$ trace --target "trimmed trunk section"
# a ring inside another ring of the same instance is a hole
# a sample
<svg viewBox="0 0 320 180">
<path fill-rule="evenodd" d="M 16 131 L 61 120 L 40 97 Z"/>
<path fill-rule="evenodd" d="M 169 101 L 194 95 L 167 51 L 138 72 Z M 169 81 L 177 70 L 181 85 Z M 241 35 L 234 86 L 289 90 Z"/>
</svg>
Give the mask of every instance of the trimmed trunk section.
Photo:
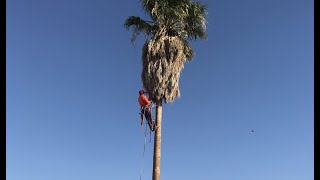
<svg viewBox="0 0 320 180">
<path fill-rule="evenodd" d="M 162 102 L 161 100 L 156 103 L 157 104 L 156 109 L 156 127 L 154 139 L 154 146 L 153 165 L 153 173 L 152 180 L 160 180 L 160 168 L 161 150 L 161 132 L 162 114 Z"/>
</svg>

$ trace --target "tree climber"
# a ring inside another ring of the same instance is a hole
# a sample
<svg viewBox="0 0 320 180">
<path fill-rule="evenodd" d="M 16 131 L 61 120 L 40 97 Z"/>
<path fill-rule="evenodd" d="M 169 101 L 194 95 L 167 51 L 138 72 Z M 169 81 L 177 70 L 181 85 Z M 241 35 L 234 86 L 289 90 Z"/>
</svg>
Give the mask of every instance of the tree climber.
<svg viewBox="0 0 320 180">
<path fill-rule="evenodd" d="M 140 112 L 141 118 L 141 126 L 143 123 L 143 115 L 145 116 L 147 120 L 151 131 L 154 131 L 154 124 L 155 124 L 153 119 L 152 118 L 151 109 L 150 104 L 151 106 L 152 101 L 149 97 L 149 99 L 145 96 L 145 92 L 144 90 L 140 90 L 139 92 L 139 96 L 138 101 L 140 105 L 141 114 Z"/>
</svg>

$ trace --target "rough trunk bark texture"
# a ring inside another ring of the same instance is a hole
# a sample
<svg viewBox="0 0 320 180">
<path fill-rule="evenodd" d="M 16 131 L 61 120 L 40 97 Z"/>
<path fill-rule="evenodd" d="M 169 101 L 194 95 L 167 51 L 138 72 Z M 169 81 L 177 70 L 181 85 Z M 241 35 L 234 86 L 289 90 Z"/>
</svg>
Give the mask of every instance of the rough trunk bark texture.
<svg viewBox="0 0 320 180">
<path fill-rule="evenodd" d="M 154 147 L 153 164 L 153 173 L 152 180 L 160 180 L 160 168 L 161 150 L 161 131 L 162 113 L 162 101 L 159 101 L 155 104 L 157 104 L 156 109 L 156 124 L 157 128 L 155 132 L 154 141 Z"/>
</svg>

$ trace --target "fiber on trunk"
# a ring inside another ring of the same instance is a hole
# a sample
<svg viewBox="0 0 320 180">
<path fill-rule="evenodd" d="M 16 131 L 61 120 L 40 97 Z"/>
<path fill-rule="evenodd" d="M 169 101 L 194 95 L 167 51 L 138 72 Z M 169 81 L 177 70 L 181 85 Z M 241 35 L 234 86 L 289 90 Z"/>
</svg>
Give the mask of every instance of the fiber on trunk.
<svg viewBox="0 0 320 180">
<path fill-rule="evenodd" d="M 165 103 L 169 102 L 173 102 L 175 98 L 180 96 L 179 83 L 180 72 L 184 68 L 184 64 L 186 61 L 186 56 L 183 51 L 184 49 L 184 45 L 182 41 L 177 37 L 171 37 L 164 34 L 166 33 L 160 33 L 154 36 L 151 40 L 145 43 L 143 47 L 142 58 L 142 63 L 143 67 L 142 72 L 142 79 L 143 85 L 149 95 L 154 101 L 163 99 Z"/>
</svg>

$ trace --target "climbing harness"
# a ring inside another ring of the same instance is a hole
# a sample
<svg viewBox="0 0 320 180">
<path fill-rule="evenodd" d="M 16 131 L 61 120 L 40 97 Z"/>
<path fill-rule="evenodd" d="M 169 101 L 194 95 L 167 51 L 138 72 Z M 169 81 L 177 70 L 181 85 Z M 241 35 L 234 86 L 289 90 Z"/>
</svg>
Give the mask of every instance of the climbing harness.
<svg viewBox="0 0 320 180">
<path fill-rule="evenodd" d="M 145 120 L 146 118 L 148 124 L 151 131 L 154 131 L 155 129 L 155 122 L 153 118 L 152 117 L 152 109 L 153 109 L 155 105 L 152 102 L 148 107 L 144 108 L 142 108 L 140 113 L 139 113 L 141 116 L 141 126 L 143 123 L 143 119 L 145 116 Z"/>
</svg>

